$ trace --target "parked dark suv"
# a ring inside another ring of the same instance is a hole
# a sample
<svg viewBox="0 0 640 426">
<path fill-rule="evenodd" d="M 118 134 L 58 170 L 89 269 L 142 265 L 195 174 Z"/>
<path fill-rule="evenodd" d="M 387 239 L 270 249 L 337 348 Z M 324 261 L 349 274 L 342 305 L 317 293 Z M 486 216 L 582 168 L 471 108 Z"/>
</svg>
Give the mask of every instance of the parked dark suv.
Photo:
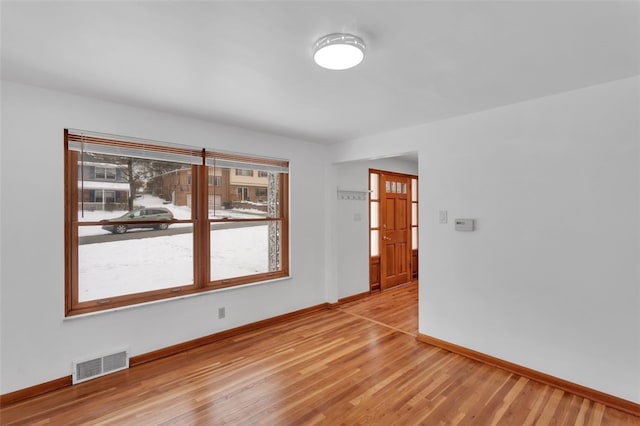
<svg viewBox="0 0 640 426">
<path fill-rule="evenodd" d="M 138 221 L 157 222 L 155 223 L 145 223 L 115 224 L 111 225 L 105 224 L 101 228 L 115 234 L 121 234 L 126 233 L 128 229 L 141 228 L 152 228 L 162 230 L 169 228 L 169 223 L 156 223 L 159 221 L 169 221 L 174 218 L 173 213 L 168 209 L 161 207 L 153 207 L 151 208 L 141 208 L 130 211 L 119 217 L 100 221 L 103 222 L 111 222 Z"/>
</svg>

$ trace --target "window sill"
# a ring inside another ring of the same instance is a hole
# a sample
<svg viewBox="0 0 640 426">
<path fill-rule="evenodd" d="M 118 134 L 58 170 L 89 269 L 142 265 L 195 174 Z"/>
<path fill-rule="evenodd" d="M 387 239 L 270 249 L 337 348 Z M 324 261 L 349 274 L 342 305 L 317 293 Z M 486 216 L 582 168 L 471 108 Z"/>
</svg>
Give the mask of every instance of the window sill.
<svg viewBox="0 0 640 426">
<path fill-rule="evenodd" d="M 163 303 L 169 303 L 173 301 L 202 296 L 239 289 L 284 281 L 293 279 L 290 275 L 288 276 L 280 277 L 262 281 L 253 282 L 249 283 L 197 292 L 174 297 L 139 303 L 91 312 L 67 316 L 63 316 L 63 321 L 74 320 L 104 314 L 112 313 L 120 311 L 133 309 L 141 307 Z"/>
</svg>

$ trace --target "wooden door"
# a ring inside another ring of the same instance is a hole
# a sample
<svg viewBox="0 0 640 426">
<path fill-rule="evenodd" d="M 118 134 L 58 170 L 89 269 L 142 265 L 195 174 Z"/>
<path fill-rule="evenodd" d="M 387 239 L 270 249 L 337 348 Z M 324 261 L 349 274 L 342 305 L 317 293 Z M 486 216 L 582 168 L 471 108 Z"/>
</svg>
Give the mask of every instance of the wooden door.
<svg viewBox="0 0 640 426">
<path fill-rule="evenodd" d="M 406 176 L 380 174 L 380 181 L 381 220 L 380 239 L 380 285 L 382 290 L 396 286 L 410 281 L 411 277 L 410 268 L 411 251 L 410 240 L 410 208 L 411 204 L 410 193 L 410 178 Z"/>
</svg>

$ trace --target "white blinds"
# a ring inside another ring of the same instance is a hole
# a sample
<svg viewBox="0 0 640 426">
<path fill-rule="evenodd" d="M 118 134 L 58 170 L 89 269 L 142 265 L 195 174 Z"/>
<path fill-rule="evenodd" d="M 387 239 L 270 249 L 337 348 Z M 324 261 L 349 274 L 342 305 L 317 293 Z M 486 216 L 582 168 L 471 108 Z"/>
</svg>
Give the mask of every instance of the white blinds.
<svg viewBox="0 0 640 426">
<path fill-rule="evenodd" d="M 68 149 L 74 151 L 107 155 L 139 158 L 153 160 L 187 164 L 203 164 L 204 159 L 203 150 L 198 148 L 190 147 L 159 142 L 142 140 L 133 138 L 128 138 L 76 130 L 68 130 Z"/>
<path fill-rule="evenodd" d="M 217 167 L 247 169 L 281 173 L 288 173 L 289 167 L 288 161 L 276 159 L 250 157 L 239 154 L 215 152 L 201 148 L 155 141 L 110 135 L 73 129 L 69 129 L 67 135 L 68 149 L 74 151 L 107 155 L 130 157 L 187 164 L 202 165 Z"/>
<path fill-rule="evenodd" d="M 255 161 L 254 162 L 223 159 L 214 157 L 208 157 L 206 160 L 206 165 L 214 167 L 226 168 L 245 169 L 264 171 L 268 172 L 289 173 L 288 164 L 282 165 L 266 164 Z"/>
</svg>

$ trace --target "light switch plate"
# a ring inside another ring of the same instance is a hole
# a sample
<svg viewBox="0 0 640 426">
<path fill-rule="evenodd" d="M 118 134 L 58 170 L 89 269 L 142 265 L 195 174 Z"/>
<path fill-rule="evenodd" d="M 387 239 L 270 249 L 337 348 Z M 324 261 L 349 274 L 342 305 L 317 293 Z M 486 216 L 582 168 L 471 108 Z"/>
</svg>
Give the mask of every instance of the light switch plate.
<svg viewBox="0 0 640 426">
<path fill-rule="evenodd" d="M 439 223 L 442 224 L 446 224 L 447 222 L 448 214 L 447 210 L 440 210 L 439 213 Z"/>
</svg>

